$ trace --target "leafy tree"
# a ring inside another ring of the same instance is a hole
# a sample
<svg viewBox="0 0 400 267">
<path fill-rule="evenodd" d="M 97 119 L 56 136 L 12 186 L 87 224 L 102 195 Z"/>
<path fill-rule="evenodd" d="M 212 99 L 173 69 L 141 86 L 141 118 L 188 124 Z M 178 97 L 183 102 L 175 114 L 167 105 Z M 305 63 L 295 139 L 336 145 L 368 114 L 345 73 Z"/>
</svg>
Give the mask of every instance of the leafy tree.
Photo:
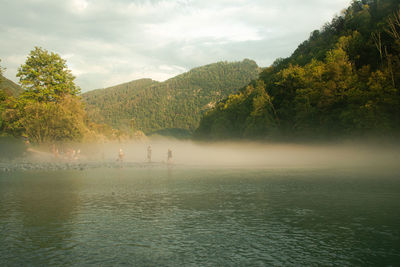
<svg viewBox="0 0 400 267">
<path fill-rule="evenodd" d="M 266 138 L 277 134 L 279 122 L 275 109 L 273 105 L 271 97 L 268 94 L 265 89 L 265 85 L 262 80 L 257 81 L 253 92 L 251 97 L 253 101 L 252 105 L 252 109 L 251 113 L 247 117 L 245 123 L 245 128 L 243 134 L 244 138 L 252 138 L 256 137 L 261 138 Z"/>
<path fill-rule="evenodd" d="M 18 70 L 17 77 L 19 77 L 21 85 L 25 91 L 22 96 L 24 99 L 33 100 L 40 102 L 57 102 L 62 100 L 67 95 L 76 95 L 81 91 L 74 83 L 75 78 L 67 68 L 66 61 L 57 54 L 52 52 L 50 53 L 46 50 L 36 46 L 35 49 L 31 51 L 25 63 Z"/>
<path fill-rule="evenodd" d="M 195 137 L 199 138 L 206 137 L 212 137 L 217 139 L 226 137 L 235 138 L 255 138 L 267 138 L 276 133 L 279 122 L 277 121 L 276 112 L 273 106 L 271 98 L 265 90 L 265 85 L 263 81 L 258 81 L 249 85 L 238 93 L 230 96 L 225 100 L 221 102 L 212 110 L 206 113 L 200 123 L 199 127 L 195 133 Z"/>
<path fill-rule="evenodd" d="M 72 140 L 79 141 L 90 132 L 87 125 L 86 114 L 82 103 L 77 95 L 79 89 L 73 82 L 74 78 L 66 67 L 66 62 L 58 55 L 36 47 L 30 54 L 24 65 L 19 68 L 18 73 L 21 83 L 25 90 L 18 99 L 9 98 L 7 101 L 2 101 L 3 104 L 2 117 L 4 121 L 2 127 L 4 131 L 15 136 L 24 136 L 37 143 Z"/>
</svg>

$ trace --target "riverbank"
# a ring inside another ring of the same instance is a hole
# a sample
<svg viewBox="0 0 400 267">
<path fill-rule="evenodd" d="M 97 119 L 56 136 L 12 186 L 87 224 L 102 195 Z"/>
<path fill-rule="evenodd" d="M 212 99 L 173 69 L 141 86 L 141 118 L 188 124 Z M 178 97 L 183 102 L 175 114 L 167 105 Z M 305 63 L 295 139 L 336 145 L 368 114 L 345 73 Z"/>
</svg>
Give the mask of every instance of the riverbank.
<svg viewBox="0 0 400 267">
<path fill-rule="evenodd" d="M 99 168 L 147 168 L 151 167 L 165 166 L 167 163 L 149 163 L 127 162 L 119 162 L 115 161 L 101 162 L 83 162 L 79 161 L 69 162 L 37 162 L 22 161 L 18 162 L 0 162 L 0 173 L 17 171 L 48 170 L 83 170 Z"/>
</svg>

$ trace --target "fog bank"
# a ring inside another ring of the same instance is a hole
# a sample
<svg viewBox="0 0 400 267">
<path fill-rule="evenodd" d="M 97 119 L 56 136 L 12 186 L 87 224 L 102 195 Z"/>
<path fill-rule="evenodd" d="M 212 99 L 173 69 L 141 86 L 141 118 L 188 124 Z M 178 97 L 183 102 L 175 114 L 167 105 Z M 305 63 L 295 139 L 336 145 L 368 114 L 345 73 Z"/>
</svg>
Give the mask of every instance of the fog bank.
<svg viewBox="0 0 400 267">
<path fill-rule="evenodd" d="M 209 143 L 199 143 L 191 141 L 179 141 L 174 139 L 158 138 L 150 138 L 145 141 L 139 142 L 92 144 L 62 144 L 37 146 L 29 145 L 25 147 L 25 151 L 18 157 L 14 157 L 13 161 L 25 161 L 48 162 L 54 161 L 63 162 L 73 161 L 82 162 L 114 162 L 118 160 L 120 148 L 123 154 L 122 161 L 128 163 L 148 163 L 148 147 L 151 146 L 151 164 L 168 163 L 167 154 L 168 150 L 172 150 L 172 158 L 169 163 L 176 165 L 244 167 L 319 167 L 352 166 L 398 166 L 400 161 L 400 150 L 398 145 L 384 146 L 361 144 L 338 144 L 316 145 L 292 144 L 274 144 L 251 142 L 231 142 Z M 4 155 L 15 154 L 15 150 L 23 150 L 20 146 L 0 145 L 3 157 L 2 162 L 6 162 Z M 53 151 L 57 149 L 57 158 Z"/>
</svg>

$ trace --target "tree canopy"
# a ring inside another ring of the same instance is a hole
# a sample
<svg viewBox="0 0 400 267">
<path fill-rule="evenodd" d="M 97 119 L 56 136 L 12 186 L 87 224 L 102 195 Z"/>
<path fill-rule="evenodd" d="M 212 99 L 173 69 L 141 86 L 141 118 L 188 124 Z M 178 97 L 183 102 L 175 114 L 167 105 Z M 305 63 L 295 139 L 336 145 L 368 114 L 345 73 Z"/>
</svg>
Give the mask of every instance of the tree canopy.
<svg viewBox="0 0 400 267">
<path fill-rule="evenodd" d="M 0 125 L 1 132 L 10 134 L 16 136 L 23 136 L 36 143 L 41 143 L 59 141 L 77 141 L 82 139 L 86 135 L 90 133 L 87 123 L 86 116 L 83 105 L 77 95 L 79 88 L 73 82 L 74 78 L 66 66 L 66 61 L 61 58 L 58 54 L 49 52 L 41 48 L 36 47 L 30 54 L 25 63 L 18 69 L 18 76 L 25 91 L 17 98 L 0 93 L 0 112 L 1 116 Z"/>
<path fill-rule="evenodd" d="M 25 63 L 18 70 L 17 77 L 19 77 L 22 88 L 25 90 L 22 97 L 29 100 L 34 100 L 40 102 L 57 102 L 64 98 L 67 95 L 76 95 L 80 92 L 80 88 L 75 85 L 74 80 L 75 78 L 68 69 L 65 60 L 61 58 L 58 54 L 51 52 L 39 47 L 35 47 L 30 53 Z"/>
</svg>

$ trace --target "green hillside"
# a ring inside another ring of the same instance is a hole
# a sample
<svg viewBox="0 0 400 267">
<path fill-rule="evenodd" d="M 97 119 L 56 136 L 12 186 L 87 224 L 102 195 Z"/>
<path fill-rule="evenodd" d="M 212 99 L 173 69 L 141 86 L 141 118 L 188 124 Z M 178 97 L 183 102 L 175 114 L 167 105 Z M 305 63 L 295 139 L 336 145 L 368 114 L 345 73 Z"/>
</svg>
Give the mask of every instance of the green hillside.
<svg viewBox="0 0 400 267">
<path fill-rule="evenodd" d="M 24 90 L 18 85 L 17 84 L 1 75 L 0 76 L 0 90 L 3 90 L 12 95 L 16 97 L 17 96 Z"/>
<path fill-rule="evenodd" d="M 400 0 L 354 0 L 351 5 L 320 30 L 313 31 L 308 39 L 298 46 L 290 57 L 276 60 L 271 66 L 263 70 L 258 81 L 253 82 L 236 94 L 231 95 L 216 105 L 214 109 L 205 114 L 195 134 L 198 138 L 259 138 L 263 139 L 334 138 L 346 136 L 395 136 L 399 134 L 400 127 Z"/>
<path fill-rule="evenodd" d="M 82 94 L 82 98 L 86 105 L 86 111 L 91 120 L 99 123 L 112 125 L 115 127 L 121 127 L 127 129 L 130 127 L 132 118 L 131 113 L 126 112 L 127 107 L 131 106 L 130 102 L 134 102 L 134 98 L 139 96 L 139 92 L 148 88 L 153 85 L 157 84 L 158 82 L 148 79 L 141 79 L 103 89 L 98 89 Z"/>
<path fill-rule="evenodd" d="M 181 129 L 192 131 L 197 127 L 203 112 L 211 107 L 217 102 L 225 98 L 258 77 L 260 70 L 254 61 L 246 59 L 235 63 L 221 62 L 196 68 L 163 82 L 156 82 L 149 79 L 138 80 L 108 88 L 91 91 L 82 95 L 83 100 L 87 103 L 87 108 L 90 118 L 99 123 L 106 123 L 118 128 L 126 130 L 132 128 L 149 133 L 170 129 L 175 133 L 174 129 Z"/>
</svg>

